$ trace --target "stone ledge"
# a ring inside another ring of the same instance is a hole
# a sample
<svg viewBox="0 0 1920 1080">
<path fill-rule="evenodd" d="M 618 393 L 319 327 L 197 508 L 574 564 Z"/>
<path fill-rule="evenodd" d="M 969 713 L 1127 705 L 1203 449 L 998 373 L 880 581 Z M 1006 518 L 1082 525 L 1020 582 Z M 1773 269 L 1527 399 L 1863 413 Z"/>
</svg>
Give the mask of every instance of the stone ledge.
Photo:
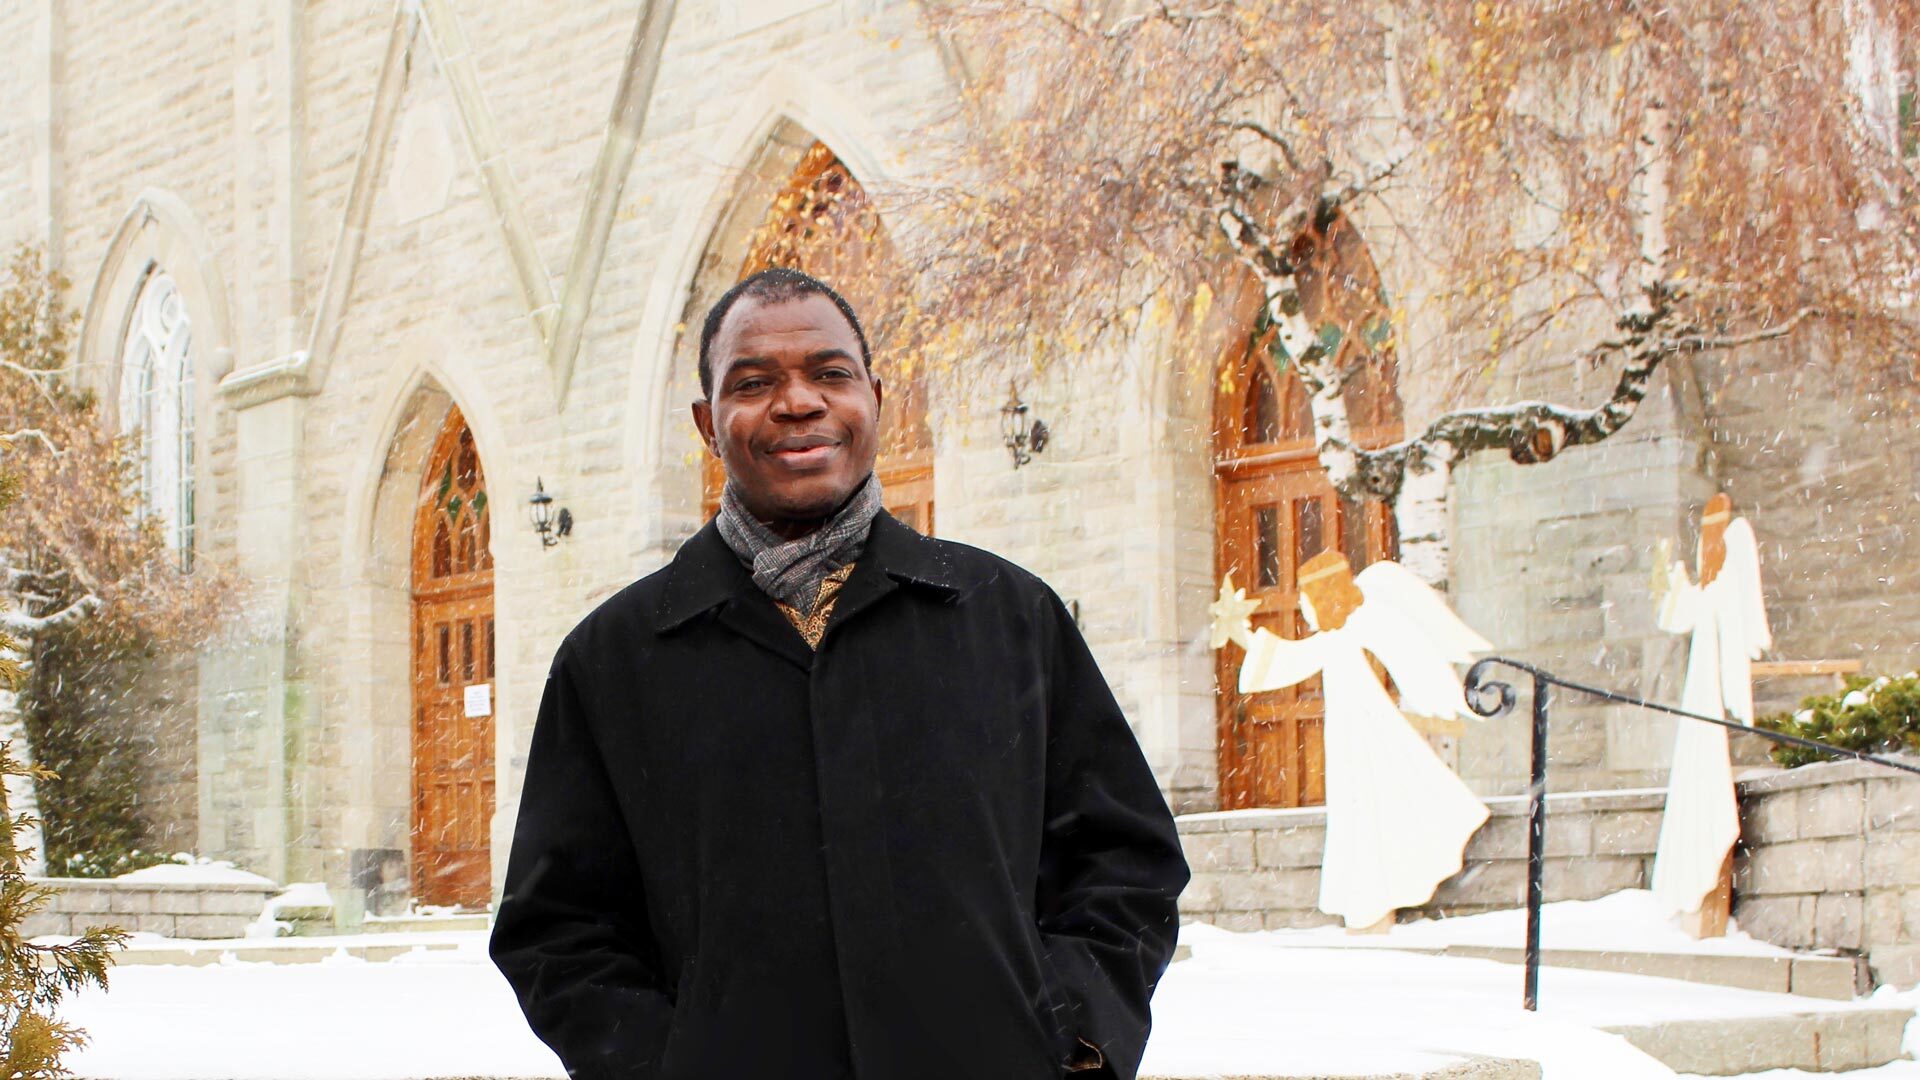
<svg viewBox="0 0 1920 1080">
<path fill-rule="evenodd" d="M 1207 1080 L 1540 1080 L 1542 1073 L 1538 1062 L 1511 1059 L 1474 1058 L 1452 1065 L 1417 1073 L 1401 1072 L 1389 1074 L 1350 1073 L 1330 1074 L 1322 1073 L 1308 1074 L 1280 1073 L 1244 1074 L 1206 1073 Z M 1184 1076 L 1142 1073 L 1140 1080 L 1191 1080 Z"/>
<path fill-rule="evenodd" d="M 28 879 L 29 884 L 45 886 L 59 890 L 98 890 L 120 892 L 153 892 L 228 893 L 259 892 L 270 896 L 281 891 L 278 885 L 230 882 L 191 882 L 124 881 L 113 878 L 83 878 L 33 877 Z"/>
<path fill-rule="evenodd" d="M 1831 784 L 1903 777 L 1907 775 L 1892 772 L 1881 766 L 1855 760 L 1818 763 L 1774 771 L 1750 772 L 1736 780 L 1742 795 L 1756 795 Z M 1920 756 L 1908 754 L 1890 754 L 1886 756 L 1920 766 Z M 1910 777 L 1916 783 L 1920 783 L 1920 777 Z"/>
<path fill-rule="evenodd" d="M 1671 1021 L 1645 1025 L 1625 1025 L 1605 1028 L 1681 1074 L 1733 1076 L 1779 1069 L 1795 1069 L 1813 1072 L 1837 1072 L 1878 1067 L 1903 1057 L 1902 1041 L 1912 1010 L 1887 1008 L 1866 1008 L 1773 1016 Z"/>
</svg>

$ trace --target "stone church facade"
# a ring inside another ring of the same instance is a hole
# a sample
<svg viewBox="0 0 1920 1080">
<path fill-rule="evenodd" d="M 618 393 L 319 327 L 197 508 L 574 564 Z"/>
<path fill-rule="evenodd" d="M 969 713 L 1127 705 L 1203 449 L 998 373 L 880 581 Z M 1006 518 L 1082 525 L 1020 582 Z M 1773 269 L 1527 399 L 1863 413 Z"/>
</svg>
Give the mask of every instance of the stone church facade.
<svg viewBox="0 0 1920 1080">
<path fill-rule="evenodd" d="M 922 30 L 917 5 L 870 0 L 681 0 L 649 98 L 623 79 L 645 52 L 638 4 L 624 0 L 362 0 L 244 5 L 168 0 L 138 10 L 97 0 L 23 0 L 0 9 L 0 240 L 44 246 L 83 310 L 79 374 L 129 424 L 133 373 L 173 395 L 172 426 L 149 430 L 153 491 L 187 556 L 235 565 L 250 581 L 246 615 L 191 665 L 188 730 L 157 762 L 175 781 L 151 812 L 171 842 L 286 880 L 325 880 L 350 910 L 382 874 L 424 902 L 480 902 L 500 876 L 533 718 L 553 648 L 590 606 L 662 563 L 702 523 L 708 483 L 689 415 L 698 316 L 750 260 L 774 197 L 823 152 L 860 185 L 912 182 L 931 168 L 915 141 L 956 89 L 955 60 Z M 1909 420 L 1871 391 L 1837 386 L 1807 357 L 1787 348 L 1675 371 L 1622 436 L 1539 467 L 1476 459 L 1454 475 L 1450 588 L 1461 612 L 1506 652 L 1654 697 L 1677 698 L 1683 646 L 1654 630 L 1646 582 L 1658 540 L 1685 547 L 1700 503 L 1723 487 L 1761 531 L 1781 659 L 1858 661 L 1879 672 L 1914 666 L 1910 573 L 1920 556 L 1910 517 L 1920 450 Z M 1312 704 L 1268 750 L 1249 749 L 1247 711 L 1216 693 L 1206 610 L 1231 551 L 1283 595 L 1298 555 L 1345 538 L 1377 557 L 1391 549 L 1390 524 L 1338 505 L 1299 453 L 1230 454 L 1213 437 L 1267 406 L 1216 392 L 1220 379 L 1163 363 L 1145 341 L 1111 363 L 1033 377 L 1015 390 L 1053 433 L 1047 448 L 1016 469 L 998 429 L 1008 386 L 933 385 L 924 439 L 900 484 L 936 534 L 991 548 L 1038 572 L 1069 600 L 1177 809 L 1312 801 Z M 1556 788 L 1657 785 L 1671 740 L 1671 723 L 1565 703 L 1553 737 Z M 1525 730 L 1503 721 L 1458 735 L 1457 767 L 1485 795 L 1514 792 L 1525 778 Z M 1387 425 L 1409 430 L 1444 406 L 1442 380 L 1422 378 L 1418 327 L 1404 344 Z M 1498 395 L 1596 396 L 1595 376 L 1544 369 L 1501 373 Z M 1182 346 L 1229 359 L 1247 314 L 1226 303 Z M 1371 255 L 1394 290 L 1417 295 L 1410 262 L 1376 236 Z M 572 520 L 565 537 L 536 534 L 527 511 L 537 489 Z M 1292 778 L 1258 792 L 1222 779 L 1222 763 Z M 1230 481 L 1249 478 L 1282 493 L 1227 512 Z M 1256 437 L 1285 444 L 1285 387 L 1271 387 L 1278 426 Z M 1819 681 L 1763 686 L 1777 704 Z"/>
</svg>

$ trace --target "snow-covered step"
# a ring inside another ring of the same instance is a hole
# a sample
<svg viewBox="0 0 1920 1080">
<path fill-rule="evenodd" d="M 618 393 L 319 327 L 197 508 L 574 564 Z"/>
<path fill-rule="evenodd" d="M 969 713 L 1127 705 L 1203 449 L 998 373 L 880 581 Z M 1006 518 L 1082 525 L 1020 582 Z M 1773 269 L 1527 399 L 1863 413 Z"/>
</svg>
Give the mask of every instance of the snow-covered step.
<svg viewBox="0 0 1920 1080">
<path fill-rule="evenodd" d="M 490 929 L 490 915 L 484 912 L 444 913 L 391 916 L 368 916 L 360 929 L 364 933 L 413 933 L 455 931 L 484 931 Z"/>
<path fill-rule="evenodd" d="M 1784 956 L 1750 956 L 1607 949 L 1550 949 L 1542 951 L 1543 966 L 1626 973 L 1674 979 L 1705 984 L 1798 995 L 1833 1000 L 1851 1000 L 1861 993 L 1859 961 L 1849 957 L 1808 955 Z M 1442 955 L 1486 959 L 1513 964 L 1524 963 L 1523 948 L 1457 944 L 1429 950 Z"/>
<path fill-rule="evenodd" d="M 416 942 L 385 944 L 351 943 L 335 944 L 323 938 L 283 938 L 254 941 L 230 941 L 129 948 L 115 955 L 115 966 L 148 965 L 174 965 L 197 966 L 231 962 L 286 964 L 318 963 L 343 957 L 374 963 L 383 963 L 413 952 L 449 952 L 459 947 L 455 942 Z"/>
<path fill-rule="evenodd" d="M 1648 891 L 1628 890 L 1595 900 L 1547 904 L 1541 922 L 1544 964 L 1550 967 L 1650 976 L 1708 985 L 1835 1000 L 1850 1000 L 1867 990 L 1858 958 L 1803 953 L 1758 940 L 1735 928 L 1723 937 L 1700 940 L 1685 934 Z M 1386 949 L 1436 956 L 1483 959 L 1518 965 L 1523 962 L 1527 913 L 1520 908 L 1475 915 L 1415 921 L 1394 926 L 1384 933 L 1350 934 L 1337 927 L 1271 931 L 1274 940 L 1292 947 L 1351 949 Z"/>
<path fill-rule="evenodd" d="M 1276 1072 L 1253 1075 L 1235 1075 L 1232 1080 L 1540 1080 L 1543 1074 L 1539 1063 L 1527 1060 L 1475 1057 L 1425 1070 L 1384 1073 L 1315 1071 L 1311 1073 Z M 1221 1074 L 1215 1073 L 1186 1075 L 1143 1073 L 1139 1080 L 1196 1080 L 1203 1075 L 1212 1080 Z"/>
<path fill-rule="evenodd" d="M 1706 1076 L 1731 1076 L 1781 1069 L 1827 1072 L 1874 1068 L 1901 1059 L 1904 1030 L 1913 1016 L 1912 1009 L 1887 1007 L 1825 1010 L 1794 1015 L 1686 1019 L 1602 1028 L 1618 1035 L 1679 1073 Z"/>
</svg>

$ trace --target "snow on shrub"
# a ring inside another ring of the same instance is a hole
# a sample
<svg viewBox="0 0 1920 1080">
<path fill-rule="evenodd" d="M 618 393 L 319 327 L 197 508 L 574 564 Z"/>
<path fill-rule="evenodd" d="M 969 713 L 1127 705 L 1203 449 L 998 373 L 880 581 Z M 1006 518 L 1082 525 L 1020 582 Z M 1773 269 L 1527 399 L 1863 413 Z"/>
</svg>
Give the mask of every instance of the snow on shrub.
<svg viewBox="0 0 1920 1080">
<path fill-rule="evenodd" d="M 1897 677 L 1848 676 L 1841 692 L 1804 698 L 1798 711 L 1759 718 L 1759 727 L 1864 752 L 1920 751 L 1920 674 L 1912 671 Z M 1773 758 L 1783 766 L 1794 767 L 1833 759 L 1829 756 L 1791 745 L 1776 745 L 1772 750 Z"/>
</svg>

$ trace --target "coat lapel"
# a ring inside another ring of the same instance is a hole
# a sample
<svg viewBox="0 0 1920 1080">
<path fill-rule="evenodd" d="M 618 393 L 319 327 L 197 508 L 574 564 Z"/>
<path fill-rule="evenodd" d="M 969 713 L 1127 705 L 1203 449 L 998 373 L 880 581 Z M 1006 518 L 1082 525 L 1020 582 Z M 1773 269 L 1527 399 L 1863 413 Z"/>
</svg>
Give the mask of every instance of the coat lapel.
<svg viewBox="0 0 1920 1080">
<path fill-rule="evenodd" d="M 656 629 L 668 634 L 718 607 L 718 620 L 725 626 L 804 670 L 811 669 L 813 656 L 804 639 L 767 596 L 754 584 L 752 577 L 720 535 L 716 525 L 711 521 L 683 545 L 670 566 L 670 575 L 656 620 Z"/>
<path fill-rule="evenodd" d="M 864 550 L 837 601 L 822 640 L 822 647 L 837 627 L 849 621 L 904 584 L 927 587 L 951 600 L 964 590 L 937 543 L 916 532 L 883 510 L 875 518 Z"/>
<path fill-rule="evenodd" d="M 757 585 L 710 520 L 676 555 L 656 620 L 657 630 L 666 634 L 717 608 L 721 624 L 804 669 L 813 667 L 814 651 Z M 884 511 L 875 516 L 865 549 L 838 598 L 821 643 L 823 648 L 836 629 L 904 585 L 926 589 L 950 602 L 976 583 L 965 580 L 938 542 L 925 538 Z"/>
</svg>

